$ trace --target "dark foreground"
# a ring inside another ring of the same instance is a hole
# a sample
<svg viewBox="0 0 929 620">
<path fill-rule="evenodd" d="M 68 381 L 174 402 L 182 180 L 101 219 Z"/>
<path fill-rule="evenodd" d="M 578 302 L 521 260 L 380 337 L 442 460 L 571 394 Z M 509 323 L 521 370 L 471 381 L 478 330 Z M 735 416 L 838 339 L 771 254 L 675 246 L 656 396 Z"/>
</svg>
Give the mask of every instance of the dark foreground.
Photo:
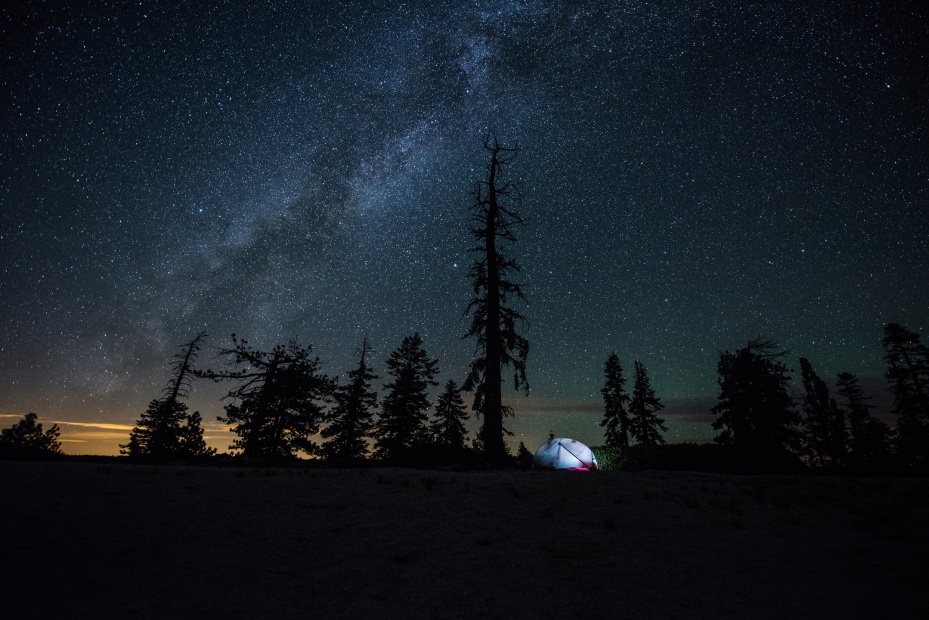
<svg viewBox="0 0 929 620">
<path fill-rule="evenodd" d="M 462 473 L 409 470 L 259 470 L 179 467 L 148 467 L 112 464 L 1 462 L 0 614 L 5 618 L 379 618 L 512 618 L 925 617 L 929 592 L 929 480 L 792 477 L 748 477 L 662 472 L 629 473 L 533 472 Z"/>
</svg>

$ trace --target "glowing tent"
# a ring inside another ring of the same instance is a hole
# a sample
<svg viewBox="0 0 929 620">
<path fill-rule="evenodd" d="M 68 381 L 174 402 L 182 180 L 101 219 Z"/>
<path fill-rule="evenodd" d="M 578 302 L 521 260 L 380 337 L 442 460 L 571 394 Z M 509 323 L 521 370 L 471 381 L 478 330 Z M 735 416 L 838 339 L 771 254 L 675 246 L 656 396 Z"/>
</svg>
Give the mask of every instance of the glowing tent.
<svg viewBox="0 0 929 620">
<path fill-rule="evenodd" d="M 573 439 L 552 437 L 541 445 L 535 453 L 533 463 L 533 468 L 552 469 L 589 470 L 597 470 L 598 466 L 594 455 L 588 446 Z"/>
</svg>

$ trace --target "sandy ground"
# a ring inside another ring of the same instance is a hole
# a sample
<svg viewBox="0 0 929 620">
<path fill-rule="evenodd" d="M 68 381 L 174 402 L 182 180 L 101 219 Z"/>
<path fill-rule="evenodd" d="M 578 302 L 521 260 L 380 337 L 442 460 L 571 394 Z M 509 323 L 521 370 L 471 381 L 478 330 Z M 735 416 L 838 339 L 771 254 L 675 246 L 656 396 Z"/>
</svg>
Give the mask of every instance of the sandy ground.
<svg viewBox="0 0 929 620">
<path fill-rule="evenodd" d="M 0 462 L 2 501 L 0 508 L 0 614 L 5 618 L 382 618 L 515 618 L 924 617 L 929 603 L 929 480 L 796 477 L 748 477 L 666 472 L 450 472 L 415 470 L 300 470 L 130 466 L 117 464 Z"/>
</svg>

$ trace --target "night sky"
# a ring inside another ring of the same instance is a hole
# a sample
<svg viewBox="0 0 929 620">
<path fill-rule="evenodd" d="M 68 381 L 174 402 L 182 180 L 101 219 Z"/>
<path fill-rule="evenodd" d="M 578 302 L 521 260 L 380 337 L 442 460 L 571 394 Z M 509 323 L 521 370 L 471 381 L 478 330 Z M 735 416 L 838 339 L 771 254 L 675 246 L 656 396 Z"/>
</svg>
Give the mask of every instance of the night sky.
<svg viewBox="0 0 929 620">
<path fill-rule="evenodd" d="M 470 193 L 489 160 L 481 144 L 487 131 L 524 148 L 508 173 L 522 186 L 521 214 L 529 218 L 509 252 L 521 261 L 528 319 L 530 396 L 511 400 L 518 414 L 506 424 L 533 451 L 550 431 L 595 445 L 601 443 L 603 361 L 615 349 L 629 375 L 635 358 L 643 361 L 664 404 L 670 441 L 710 440 L 718 354 L 763 334 L 791 351 L 790 368 L 801 354 L 829 381 L 840 371 L 856 372 L 875 393 L 883 389 L 882 327 L 893 320 L 929 338 L 929 97 L 929 19 L 924 2 L 488 2 L 387 3 L 304 3 L 21 2 L 0 12 L 0 427 L 29 411 L 62 426 L 65 452 L 115 454 L 146 405 L 167 384 L 176 347 L 206 329 L 210 346 L 229 345 L 232 332 L 265 349 L 293 338 L 311 345 L 334 376 L 353 368 L 361 339 L 368 334 L 382 380 L 384 361 L 405 335 L 418 331 L 440 364 L 439 381 L 464 379 L 474 346 L 461 338 L 467 329 Z M 197 383 L 189 404 L 203 412 L 210 444 L 224 451 L 233 437 L 215 419 L 226 387 Z M 221 366 L 207 347 L 200 365 Z"/>
</svg>

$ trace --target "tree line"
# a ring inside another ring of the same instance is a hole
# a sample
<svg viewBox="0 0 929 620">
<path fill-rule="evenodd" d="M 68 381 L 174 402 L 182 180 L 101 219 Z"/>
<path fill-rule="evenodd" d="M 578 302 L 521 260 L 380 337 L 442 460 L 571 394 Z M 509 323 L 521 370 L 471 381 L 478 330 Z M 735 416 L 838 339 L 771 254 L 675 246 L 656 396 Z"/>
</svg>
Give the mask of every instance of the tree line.
<svg viewBox="0 0 929 620">
<path fill-rule="evenodd" d="M 237 436 L 228 449 L 246 459 L 275 463 L 291 462 L 302 453 L 323 458 L 340 465 L 371 459 L 403 464 L 428 452 L 431 457 L 460 458 L 480 445 L 479 438 L 469 443 L 465 423 L 470 416 L 456 380 L 447 380 L 433 408 L 428 390 L 437 385 L 438 361 L 429 355 L 418 332 L 404 338 L 385 362 L 389 381 L 383 385 L 384 395 L 380 401 L 372 382 L 378 378 L 370 364 L 371 349 L 366 337 L 360 344 L 357 366 L 347 372 L 344 383 L 321 372 L 321 363 L 309 347 L 293 341 L 264 352 L 232 334 L 232 345 L 217 352 L 229 362 L 224 370 L 198 369 L 194 367 L 207 334 L 202 332 L 181 347 L 171 366 L 173 373 L 160 397 L 153 399 L 132 427 L 127 444 L 120 444 L 120 454 L 133 460 L 154 463 L 203 460 L 216 455 L 217 450 L 206 445 L 200 412 L 190 412 L 187 402 L 194 379 L 231 383 L 223 415 L 218 417 Z M 0 456 L 28 458 L 61 453 L 57 424 L 45 432 L 33 412 L 11 428 L 0 431 Z"/>
<path fill-rule="evenodd" d="M 279 463 L 294 459 L 302 452 L 340 465 L 377 461 L 401 464 L 474 461 L 483 457 L 480 433 L 470 442 L 465 423 L 470 417 L 459 386 L 453 378 L 446 381 L 433 406 L 429 393 L 437 384 L 438 361 L 429 355 L 419 334 L 405 337 L 385 361 L 387 379 L 379 400 L 370 344 L 365 337 L 357 351 L 357 363 L 341 381 L 323 374 L 311 347 L 294 342 L 263 352 L 233 334 L 231 345 L 218 351 L 229 363 L 220 371 L 194 367 L 207 334 L 201 333 L 181 347 L 171 366 L 173 373 L 160 397 L 153 400 L 132 429 L 128 443 L 120 446 L 122 455 L 148 462 L 188 461 L 213 457 L 217 451 L 204 443 L 201 414 L 189 411 L 186 403 L 194 379 L 231 383 L 222 420 L 236 436 L 229 450 L 246 458 Z M 799 390 L 793 389 L 787 355 L 774 341 L 756 338 L 737 350 L 721 352 L 717 364 L 719 393 L 712 412 L 715 445 L 767 462 L 771 471 L 791 459 L 815 470 L 855 473 L 919 473 L 929 470 L 929 351 L 918 334 L 892 322 L 885 327 L 882 340 L 887 387 L 892 397 L 893 427 L 877 416 L 856 375 L 844 371 L 835 376 L 834 389 L 816 373 L 810 360 L 800 356 Z M 666 421 L 657 414 L 663 409 L 643 362 L 634 360 L 631 392 L 618 356 L 611 352 L 604 365 L 602 396 L 605 446 L 627 464 L 652 465 L 648 451 L 665 446 Z M 22 458 L 60 454 L 58 425 L 44 431 L 33 412 L 14 426 L 0 431 L 0 456 Z M 531 465 L 532 455 L 521 442 L 514 463 Z"/>
<path fill-rule="evenodd" d="M 465 421 L 468 416 L 460 391 L 473 392 L 472 412 L 483 421 L 473 445 L 490 464 L 505 464 L 510 458 L 503 436 L 508 433 L 502 420 L 513 412 L 502 403 L 502 379 L 505 369 L 513 370 L 514 389 L 528 391 L 525 366 L 530 343 L 522 334 L 526 321 L 511 302 L 525 299 L 520 286 L 512 277 L 521 267 L 504 249 L 517 240 L 513 230 L 524 221 L 515 208 L 521 199 L 518 187 L 504 173 L 520 152 L 519 146 L 504 146 L 490 133 L 482 143 L 489 156 L 485 177 L 474 186 L 469 233 L 476 243 L 470 250 L 475 257 L 469 270 L 473 295 L 466 309 L 472 318 L 465 337 L 474 339 L 475 355 L 461 389 L 453 379 L 446 383 L 431 420 L 427 388 L 437 385 L 438 361 L 429 357 L 418 334 L 407 336 L 386 362 L 390 381 L 383 387 L 386 393 L 379 407 L 371 382 L 377 378 L 370 366 L 368 341 L 362 341 L 358 366 L 348 372 L 348 382 L 344 385 L 322 373 L 310 346 L 293 341 L 265 352 L 232 334 L 232 344 L 218 351 L 230 361 L 227 368 L 215 371 L 193 367 L 206 334 L 202 332 L 183 346 L 172 365 L 173 376 L 159 398 L 153 399 L 132 430 L 128 444 L 120 446 L 123 456 L 159 461 L 212 457 L 216 451 L 205 445 L 200 412 L 189 412 L 186 402 L 194 378 L 231 383 L 224 415 L 219 417 L 238 437 L 229 448 L 248 458 L 287 460 L 302 452 L 343 463 L 369 456 L 369 439 L 373 440 L 373 457 L 398 463 L 417 451 L 461 452 L 465 445 Z M 317 435 L 326 441 L 316 444 Z"/>
<path fill-rule="evenodd" d="M 719 392 L 716 405 L 711 408 L 716 445 L 736 450 L 752 459 L 767 459 L 773 468 L 793 461 L 813 468 L 854 473 L 887 472 L 924 472 L 929 470 L 929 352 L 918 334 L 894 322 L 884 328 L 882 343 L 885 353 L 887 387 L 893 399 L 891 414 L 897 419 L 894 429 L 872 412 L 874 408 L 855 375 L 844 371 L 836 376 L 834 397 L 826 381 L 817 374 L 808 358 L 799 357 L 802 392 L 795 394 L 784 358 L 790 353 L 779 348 L 776 342 L 758 337 L 734 352 L 722 351 L 717 364 Z M 615 352 L 607 358 L 604 369 L 604 414 L 600 424 L 605 428 L 605 447 L 627 463 L 632 457 L 651 465 L 648 448 L 666 444 L 659 432 L 667 430 L 656 413 L 663 407 L 651 388 L 644 367 L 636 360 L 634 387 L 631 397 L 625 392 L 623 371 Z"/>
<path fill-rule="evenodd" d="M 446 382 L 430 418 L 429 388 L 437 386 L 438 361 L 429 356 L 418 333 L 406 337 L 385 361 L 388 378 L 381 401 L 371 384 L 375 379 L 368 339 L 362 340 L 357 366 L 348 371 L 345 384 L 323 373 L 311 347 L 294 341 L 263 351 L 233 334 L 231 345 L 218 349 L 229 364 L 218 370 L 195 368 L 206 334 L 198 334 L 174 357 L 170 382 L 136 422 L 120 454 L 158 462 L 207 458 L 217 453 L 204 442 L 201 414 L 189 410 L 186 402 L 195 378 L 230 384 L 222 420 L 237 437 L 229 449 L 248 458 L 286 461 L 304 452 L 340 464 L 371 458 L 397 463 L 460 457 L 469 449 L 490 464 L 504 465 L 512 462 L 503 436 L 510 435 L 503 422 L 513 411 L 503 404 L 504 371 L 512 371 L 512 389 L 528 393 L 526 319 L 512 304 L 526 299 L 515 277 L 521 266 L 505 249 L 517 241 L 514 229 L 525 221 L 519 214 L 520 188 L 504 174 L 519 153 L 519 146 L 506 147 L 489 134 L 482 144 L 489 155 L 486 176 L 474 185 L 469 232 L 475 243 L 470 251 L 475 257 L 468 272 L 473 294 L 466 310 L 471 320 L 465 336 L 475 343 L 474 357 L 461 387 L 452 379 Z M 866 471 L 890 467 L 929 470 L 929 356 L 918 335 L 893 322 L 884 329 L 883 345 L 896 425 L 893 429 L 870 412 L 873 408 L 853 374 L 839 373 L 834 398 L 826 382 L 817 375 L 808 359 L 800 358 L 803 394 L 795 396 L 777 342 L 757 338 L 735 352 L 721 352 L 718 363 L 719 402 L 712 408 L 715 443 L 776 460 L 793 456 L 814 467 Z M 642 362 L 634 359 L 632 392 L 627 394 L 622 366 L 615 352 L 606 359 L 602 392 L 604 437 L 607 449 L 628 454 L 665 445 L 666 421 L 657 415 L 663 408 Z M 45 432 L 32 413 L 0 436 L 0 454 L 52 454 L 60 452 L 57 425 Z M 473 392 L 471 410 L 482 422 L 476 438 L 468 445 L 464 423 L 469 415 L 460 392 Z M 518 462 L 531 462 L 531 453 L 520 443 Z"/>
<path fill-rule="evenodd" d="M 343 383 L 322 373 L 319 357 L 314 357 L 311 346 L 303 346 L 294 341 L 267 351 L 256 349 L 245 340 L 232 335 L 232 346 L 218 351 L 229 360 L 228 369 L 216 371 L 210 369 L 194 371 L 196 376 L 218 382 L 231 382 L 224 416 L 219 417 L 237 437 L 230 449 L 246 458 L 283 462 L 297 458 L 300 453 L 323 457 L 334 463 L 351 463 L 372 457 L 392 463 L 407 463 L 411 455 L 429 446 L 436 446 L 449 455 L 459 454 L 467 448 L 464 421 L 469 417 L 457 383 L 449 379 L 440 396 L 432 418 L 428 415 L 432 405 L 428 394 L 430 387 L 437 386 L 438 361 L 429 355 L 419 334 L 406 336 L 385 362 L 389 380 L 383 387 L 385 394 L 380 403 L 372 382 L 378 378 L 370 363 L 371 349 L 366 338 L 358 351 L 358 364 L 347 373 L 347 381 Z M 144 458 L 150 455 L 145 452 L 133 452 L 130 446 L 123 446 L 126 456 Z M 209 456 L 202 452 L 194 456 Z"/>
</svg>

